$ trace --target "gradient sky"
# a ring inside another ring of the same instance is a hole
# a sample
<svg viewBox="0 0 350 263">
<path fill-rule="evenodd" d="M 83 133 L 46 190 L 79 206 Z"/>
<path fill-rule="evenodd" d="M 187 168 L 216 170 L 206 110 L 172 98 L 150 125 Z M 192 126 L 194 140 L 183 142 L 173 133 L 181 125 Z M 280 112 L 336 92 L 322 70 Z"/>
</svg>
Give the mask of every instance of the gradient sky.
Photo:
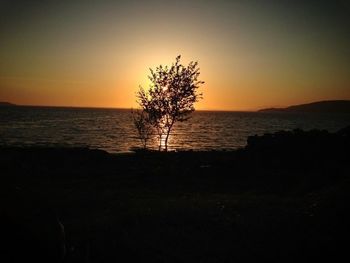
<svg viewBox="0 0 350 263">
<path fill-rule="evenodd" d="M 147 87 L 148 68 L 161 64 L 171 64 L 179 53 L 184 63 L 198 59 L 201 70 L 201 79 L 207 83 L 201 88 L 205 99 L 198 104 L 197 109 L 234 110 L 253 110 L 264 107 L 279 106 L 331 99 L 350 99 L 350 5 L 348 1 L 333 0 L 325 1 L 250 0 L 242 1 L 165 1 L 88 1 L 58 1 L 0 0 L 0 100 L 21 104 L 38 105 L 112 107 L 135 108 L 135 94 L 140 84 Z"/>
</svg>

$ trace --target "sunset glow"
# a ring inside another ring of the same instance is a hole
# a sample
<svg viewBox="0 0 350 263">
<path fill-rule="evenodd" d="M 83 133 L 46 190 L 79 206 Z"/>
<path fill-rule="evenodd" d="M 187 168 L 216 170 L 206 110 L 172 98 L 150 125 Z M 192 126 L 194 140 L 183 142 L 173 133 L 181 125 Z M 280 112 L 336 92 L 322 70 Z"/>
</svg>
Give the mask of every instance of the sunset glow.
<svg viewBox="0 0 350 263">
<path fill-rule="evenodd" d="M 35 1 L 3 1 L 0 7 L 0 100 L 25 105 L 37 105 L 128 108 L 136 107 L 135 93 L 140 85 L 147 87 L 149 70 L 161 64 L 168 65 L 181 53 L 184 64 L 198 60 L 201 71 L 201 79 L 206 82 L 201 88 L 204 99 L 197 104 L 197 109 L 218 110 L 254 110 L 265 107 L 284 106 L 321 100 L 340 99 L 350 99 L 350 39 L 349 6 L 342 1 L 311 1 L 304 3 L 289 1 L 82 1 Z"/>
</svg>

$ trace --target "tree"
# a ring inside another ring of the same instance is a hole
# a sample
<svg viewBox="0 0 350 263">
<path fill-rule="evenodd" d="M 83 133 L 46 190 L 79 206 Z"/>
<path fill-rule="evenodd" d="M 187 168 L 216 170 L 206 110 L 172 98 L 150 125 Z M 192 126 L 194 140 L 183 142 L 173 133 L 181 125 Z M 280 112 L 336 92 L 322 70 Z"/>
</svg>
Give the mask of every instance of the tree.
<svg viewBox="0 0 350 263">
<path fill-rule="evenodd" d="M 203 97 L 198 91 L 199 86 L 205 82 L 198 80 L 200 73 L 198 66 L 198 62 L 191 61 L 187 66 L 182 65 L 180 62 L 181 55 L 176 57 L 176 61 L 170 67 L 161 65 L 154 70 L 150 69 L 150 74 L 148 77 L 151 83 L 147 91 L 140 86 L 140 89 L 137 93 L 137 103 L 141 106 L 142 110 L 148 117 L 147 121 L 155 130 L 158 136 L 159 150 L 162 150 L 162 144 L 164 139 L 164 150 L 168 151 L 168 140 L 175 123 L 189 120 L 190 114 L 195 110 L 194 103 Z"/>
<path fill-rule="evenodd" d="M 138 133 L 138 136 L 144 149 L 148 148 L 147 147 L 147 143 L 152 136 L 153 132 L 153 127 L 149 118 L 149 114 L 148 114 L 144 111 L 140 111 L 136 110 L 138 111 L 132 111 L 133 121 Z"/>
</svg>

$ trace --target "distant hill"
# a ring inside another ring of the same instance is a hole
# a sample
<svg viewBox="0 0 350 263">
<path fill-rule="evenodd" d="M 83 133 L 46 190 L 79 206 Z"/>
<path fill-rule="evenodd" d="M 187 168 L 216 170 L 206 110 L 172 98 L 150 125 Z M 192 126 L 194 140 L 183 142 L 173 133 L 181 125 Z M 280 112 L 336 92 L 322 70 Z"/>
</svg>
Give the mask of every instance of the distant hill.
<svg viewBox="0 0 350 263">
<path fill-rule="evenodd" d="M 17 106 L 15 104 L 7 102 L 1 102 L 0 100 L 0 107 L 3 106 Z"/>
<path fill-rule="evenodd" d="M 259 110 L 259 112 L 301 112 L 322 113 L 350 113 L 350 100 L 333 100 L 331 101 L 324 101 L 316 102 L 305 104 L 295 105 L 284 108 L 268 108 Z"/>
</svg>

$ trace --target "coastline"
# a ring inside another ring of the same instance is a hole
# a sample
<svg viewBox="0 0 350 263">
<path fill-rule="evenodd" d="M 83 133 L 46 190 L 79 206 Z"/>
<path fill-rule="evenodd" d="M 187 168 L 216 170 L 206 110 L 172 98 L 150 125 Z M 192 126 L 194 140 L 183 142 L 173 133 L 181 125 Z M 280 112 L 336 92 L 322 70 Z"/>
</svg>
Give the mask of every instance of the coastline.
<svg viewBox="0 0 350 263">
<path fill-rule="evenodd" d="M 345 241 L 350 233 L 348 229 L 350 192 L 349 163 L 349 128 L 337 133 L 329 133 L 325 131 L 305 131 L 282 132 L 261 136 L 249 137 L 247 147 L 236 151 L 180 152 L 138 152 L 134 154 L 113 155 L 103 151 L 83 148 L 31 148 L 0 147 L 0 161 L 2 169 L 1 200 L 7 226 L 7 240 L 22 234 L 18 229 L 29 228 L 40 234 L 42 225 L 47 224 L 41 219 L 43 211 L 52 210 L 64 226 L 66 239 L 65 244 L 67 249 L 66 262 L 81 262 L 88 257 L 90 261 L 98 262 L 150 260 L 154 262 L 202 262 L 242 260 L 248 261 L 265 260 L 292 262 L 296 260 L 334 259 L 346 255 Z M 31 250 L 37 249 L 34 243 L 25 245 Z M 40 224 L 32 223 L 40 220 Z"/>
</svg>

